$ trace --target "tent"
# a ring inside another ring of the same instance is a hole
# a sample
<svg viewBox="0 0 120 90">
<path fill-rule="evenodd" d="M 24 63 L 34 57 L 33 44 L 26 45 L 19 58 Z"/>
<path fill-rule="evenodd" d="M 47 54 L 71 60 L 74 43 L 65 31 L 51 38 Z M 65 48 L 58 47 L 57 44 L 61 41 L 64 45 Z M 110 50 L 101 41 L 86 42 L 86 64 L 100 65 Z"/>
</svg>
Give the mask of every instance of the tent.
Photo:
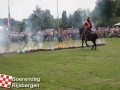
<svg viewBox="0 0 120 90">
<path fill-rule="evenodd" d="M 3 28 L 1 25 L 0 28 Z"/>
<path fill-rule="evenodd" d="M 120 22 L 115 24 L 113 25 L 115 26 L 120 26 Z"/>
<path fill-rule="evenodd" d="M 0 26 L 0 30 L 3 30 L 3 28 L 4 27 Z"/>
</svg>

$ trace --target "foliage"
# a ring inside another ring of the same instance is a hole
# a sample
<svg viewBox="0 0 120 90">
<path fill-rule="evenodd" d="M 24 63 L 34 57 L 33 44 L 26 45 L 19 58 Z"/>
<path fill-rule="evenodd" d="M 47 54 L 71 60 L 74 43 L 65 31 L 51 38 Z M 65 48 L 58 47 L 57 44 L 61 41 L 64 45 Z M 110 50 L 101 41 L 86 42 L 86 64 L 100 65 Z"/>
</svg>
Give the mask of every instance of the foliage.
<svg viewBox="0 0 120 90">
<path fill-rule="evenodd" d="M 14 28 L 20 30 L 20 31 L 29 30 L 41 30 L 50 29 L 54 29 L 58 30 L 58 27 L 61 28 L 65 29 L 70 28 L 73 26 L 76 28 L 81 27 L 86 20 L 86 18 L 89 14 L 90 16 L 90 10 L 88 9 L 85 10 L 85 9 L 78 8 L 80 9 L 75 10 L 73 14 L 69 14 L 67 17 L 67 13 L 66 9 L 64 12 L 63 10 L 62 17 L 61 19 L 60 17 L 58 21 L 58 18 L 53 18 L 53 15 L 51 15 L 50 10 L 46 9 L 47 10 L 43 10 L 38 6 L 37 5 L 35 10 L 33 10 L 33 11 L 28 18 L 24 19 L 20 22 L 21 21 L 17 21 L 11 18 L 11 21 L 12 31 Z M 0 19 L 0 25 L 7 25 L 8 22 L 7 18 L 3 18 L 5 19 Z M 59 22 L 59 27 L 58 25 Z"/>
<path fill-rule="evenodd" d="M 53 16 L 51 14 L 49 10 L 43 10 L 38 6 L 36 6 L 36 10 L 33 10 L 33 12 L 29 17 L 26 22 L 28 22 L 26 24 L 26 28 L 28 28 L 32 30 L 42 30 L 50 28 L 54 25 L 53 21 L 55 20 L 52 20 Z"/>
<path fill-rule="evenodd" d="M 36 10 L 33 10 L 33 12 L 26 21 L 27 22 L 26 27 L 26 29 L 37 30 L 42 30 L 54 28 L 52 29 L 58 29 L 58 19 L 54 18 L 53 17 L 50 12 L 49 10 L 43 10 L 38 6 L 36 6 Z M 82 26 L 82 24 L 86 19 L 87 15 L 91 14 L 90 13 L 89 9 L 86 10 L 78 9 L 72 14 L 70 14 L 67 18 L 67 12 L 65 11 L 63 11 L 62 16 L 62 18 L 59 18 L 59 27 L 64 29 L 69 28 L 73 27 L 71 26 L 78 27 Z"/>
<path fill-rule="evenodd" d="M 24 20 L 18 25 L 19 27 L 21 32 L 25 30 L 26 24 L 26 19 L 22 19 Z"/>
<path fill-rule="evenodd" d="M 13 19 L 12 17 L 10 21 L 11 21 L 11 26 L 12 30 L 13 28 L 17 28 L 18 26 L 21 22 Z M 0 19 L 0 26 L 5 26 L 3 25 L 7 26 L 8 24 L 8 19 L 6 18 L 2 18 L 4 19 Z"/>
<path fill-rule="evenodd" d="M 68 18 L 68 27 L 72 27 L 73 26 L 77 28 L 82 26 L 84 24 L 82 23 L 86 21 L 86 17 L 91 14 L 90 13 L 89 9 L 84 10 L 86 9 L 80 9 L 82 8 L 78 9 L 75 11 L 74 12 L 74 13 L 69 15 Z"/>
<path fill-rule="evenodd" d="M 67 18 L 66 11 L 63 11 L 62 16 L 62 21 L 61 28 L 66 29 L 68 27 Z"/>
<path fill-rule="evenodd" d="M 94 23 L 94 24 L 96 27 L 100 26 L 104 27 L 102 26 L 112 26 L 114 24 L 119 22 L 120 21 L 119 17 L 120 19 L 120 13 L 119 12 L 120 8 L 119 4 L 120 6 L 120 1 L 118 0 L 97 0 L 96 5 L 96 6 L 92 12 L 91 13 L 92 19 Z"/>
</svg>

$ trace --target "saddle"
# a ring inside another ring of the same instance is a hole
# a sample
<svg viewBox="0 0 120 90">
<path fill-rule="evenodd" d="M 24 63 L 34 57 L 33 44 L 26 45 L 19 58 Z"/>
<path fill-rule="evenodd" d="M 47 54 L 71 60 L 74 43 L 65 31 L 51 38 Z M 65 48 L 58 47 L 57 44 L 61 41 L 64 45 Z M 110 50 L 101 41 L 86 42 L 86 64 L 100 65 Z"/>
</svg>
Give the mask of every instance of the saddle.
<svg viewBox="0 0 120 90">
<path fill-rule="evenodd" d="M 82 41 L 83 39 L 89 41 L 91 41 L 91 35 L 96 33 L 93 32 L 83 32 L 82 35 L 81 39 L 82 37 Z"/>
<path fill-rule="evenodd" d="M 94 34 L 94 32 L 87 32 L 86 35 L 85 39 L 87 39 L 87 41 L 91 41 L 91 34 Z"/>
</svg>

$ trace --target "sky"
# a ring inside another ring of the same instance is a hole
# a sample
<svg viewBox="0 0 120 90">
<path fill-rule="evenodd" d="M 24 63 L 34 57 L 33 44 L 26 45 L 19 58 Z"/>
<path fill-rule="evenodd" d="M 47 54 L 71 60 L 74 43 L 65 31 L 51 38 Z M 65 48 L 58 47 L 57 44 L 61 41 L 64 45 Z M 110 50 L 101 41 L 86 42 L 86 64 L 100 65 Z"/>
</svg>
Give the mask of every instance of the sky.
<svg viewBox="0 0 120 90">
<path fill-rule="evenodd" d="M 90 9 L 91 12 L 94 8 L 96 4 L 96 0 L 14 0 L 9 0 L 10 8 L 10 17 L 15 19 L 16 20 L 23 21 L 21 20 L 29 17 L 32 12 L 33 14 L 33 10 L 35 10 L 35 7 L 38 5 L 42 10 L 49 9 L 51 13 L 54 17 L 55 19 L 57 16 L 57 1 L 58 1 L 58 7 L 59 17 L 63 16 L 62 15 L 63 10 L 66 10 L 67 15 L 71 14 L 76 10 L 80 8 L 85 9 Z M 7 18 L 8 16 L 8 0 L 0 0 L 0 18 Z"/>
</svg>

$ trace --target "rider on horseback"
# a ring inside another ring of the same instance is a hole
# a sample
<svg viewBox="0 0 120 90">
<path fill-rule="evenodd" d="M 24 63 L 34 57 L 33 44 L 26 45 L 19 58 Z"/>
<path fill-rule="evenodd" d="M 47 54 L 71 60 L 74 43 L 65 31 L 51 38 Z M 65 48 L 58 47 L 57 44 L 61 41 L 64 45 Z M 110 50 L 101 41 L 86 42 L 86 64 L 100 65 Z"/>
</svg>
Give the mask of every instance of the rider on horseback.
<svg viewBox="0 0 120 90">
<path fill-rule="evenodd" d="M 85 35 L 84 35 L 86 40 L 87 40 L 87 36 L 89 32 L 92 32 L 91 27 L 92 29 L 92 23 L 90 21 L 90 17 L 88 15 L 87 20 L 84 24 L 85 30 Z"/>
</svg>

